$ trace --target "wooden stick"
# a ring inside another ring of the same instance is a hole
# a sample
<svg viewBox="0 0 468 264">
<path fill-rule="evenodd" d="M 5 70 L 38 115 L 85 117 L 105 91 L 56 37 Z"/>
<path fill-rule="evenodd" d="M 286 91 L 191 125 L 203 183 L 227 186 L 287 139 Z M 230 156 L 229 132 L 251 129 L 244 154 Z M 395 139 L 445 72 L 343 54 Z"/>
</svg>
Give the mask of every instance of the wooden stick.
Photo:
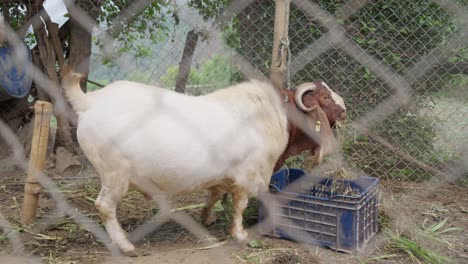
<svg viewBox="0 0 468 264">
<path fill-rule="evenodd" d="M 377 135 L 370 133 L 366 134 L 373 140 L 390 150 L 403 159 L 424 170 L 427 171 L 436 176 L 441 176 L 445 178 L 446 179 L 450 179 L 451 177 L 450 176 L 435 168 L 426 164 L 426 163 L 422 162 L 411 156 L 411 155 L 400 150 L 391 144 L 381 137 Z"/>
<path fill-rule="evenodd" d="M 24 198 L 21 218 L 21 222 L 25 224 L 29 224 L 35 221 L 39 195 L 41 191 L 41 187 L 37 179 L 37 175 L 43 172 L 45 164 L 49 131 L 50 121 L 52 110 L 52 103 L 41 101 L 37 101 L 34 107 L 35 111 L 34 131 L 33 135 L 30 158 L 29 168 L 25 183 L 24 192 Z"/>
<path fill-rule="evenodd" d="M 272 82 L 274 86 L 278 88 L 282 88 L 284 80 L 284 75 L 288 67 L 287 62 L 289 40 L 288 39 L 289 12 L 290 6 L 290 0 L 275 0 L 275 10 L 274 33 L 273 45 L 272 58 L 272 62 L 270 72 L 270 77 Z"/>
</svg>

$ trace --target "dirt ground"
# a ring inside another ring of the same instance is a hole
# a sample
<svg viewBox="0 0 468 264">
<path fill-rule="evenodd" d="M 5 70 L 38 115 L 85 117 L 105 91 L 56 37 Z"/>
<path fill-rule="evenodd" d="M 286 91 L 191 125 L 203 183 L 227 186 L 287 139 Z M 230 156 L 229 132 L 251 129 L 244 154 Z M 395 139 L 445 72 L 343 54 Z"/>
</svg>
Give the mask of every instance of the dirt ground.
<svg viewBox="0 0 468 264">
<path fill-rule="evenodd" d="M 251 238 L 249 245 L 238 245 L 228 236 L 229 222 L 222 211 L 218 211 L 218 220 L 211 226 L 207 227 L 207 231 L 219 240 L 219 244 L 214 245 L 198 238 L 172 220 L 168 222 L 136 244 L 140 256 L 134 258 L 112 257 L 105 247 L 96 240 L 92 234 L 78 225 L 68 216 L 57 216 L 56 204 L 48 193 L 41 194 L 38 212 L 38 223 L 30 227 L 20 225 L 19 220 L 20 209 L 23 198 L 25 172 L 12 166 L 2 165 L 0 169 L 0 212 L 13 225 L 13 229 L 19 233 L 27 252 L 34 255 L 37 261 L 48 263 L 183 263 L 191 264 L 202 263 L 365 263 L 423 263 L 404 252 L 391 247 L 386 233 L 380 232 L 369 242 L 363 251 L 353 254 L 341 253 L 328 249 L 260 235 L 256 227 L 256 202 L 250 203 L 245 216 Z M 380 225 L 394 232 L 409 237 L 422 246 L 449 257 L 453 263 L 468 263 L 468 187 L 458 184 L 412 183 L 404 182 L 382 182 L 381 213 Z M 99 181 L 90 169 L 73 168 L 59 175 L 52 170 L 47 172 L 74 207 L 89 218 L 100 224 L 100 219 L 93 204 L 99 190 Z M 124 230 L 130 232 L 153 216 L 157 210 L 136 191 L 131 190 L 127 198 L 119 205 L 118 216 Z M 174 208 L 180 208 L 192 216 L 198 221 L 205 193 L 200 192 L 172 199 Z M 22 262 L 17 258 L 12 257 L 8 238 L 3 233 L 0 237 L 0 263 L 31 263 L 29 258 Z M 417 237 L 413 231 L 418 227 L 425 229 L 448 218 L 435 242 L 425 237 Z"/>
</svg>

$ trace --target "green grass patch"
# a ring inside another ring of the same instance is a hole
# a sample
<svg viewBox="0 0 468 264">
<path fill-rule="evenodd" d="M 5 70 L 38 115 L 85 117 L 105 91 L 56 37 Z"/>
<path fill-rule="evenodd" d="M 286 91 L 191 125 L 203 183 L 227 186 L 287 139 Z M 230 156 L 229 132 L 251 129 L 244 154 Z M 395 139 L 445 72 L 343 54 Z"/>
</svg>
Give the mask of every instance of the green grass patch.
<svg viewBox="0 0 468 264">
<path fill-rule="evenodd" d="M 455 227 L 444 228 L 449 218 L 445 218 L 445 219 L 426 228 L 424 228 L 425 223 L 424 225 L 423 223 L 423 228 L 417 228 L 415 231 L 417 235 L 426 239 L 428 239 L 435 242 L 444 244 L 450 247 L 454 246 L 445 238 L 442 235 L 446 233 L 453 232 L 457 232 L 462 230 L 461 228 Z"/>
<path fill-rule="evenodd" d="M 396 234 L 391 231 L 387 229 L 385 231 L 390 238 L 389 244 L 388 245 L 392 248 L 399 251 L 406 253 L 413 261 L 419 262 L 419 260 L 423 260 L 431 264 L 444 264 L 453 262 L 448 256 L 442 255 L 436 252 L 422 246 L 415 241 L 404 235 Z"/>
</svg>

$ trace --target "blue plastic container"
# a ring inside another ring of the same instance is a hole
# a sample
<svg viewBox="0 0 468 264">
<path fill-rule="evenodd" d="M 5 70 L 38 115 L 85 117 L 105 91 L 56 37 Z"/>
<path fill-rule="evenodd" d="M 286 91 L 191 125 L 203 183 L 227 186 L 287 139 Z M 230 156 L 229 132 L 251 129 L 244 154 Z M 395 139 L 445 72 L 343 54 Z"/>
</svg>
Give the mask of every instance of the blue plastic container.
<svg viewBox="0 0 468 264">
<path fill-rule="evenodd" d="M 22 46 L 16 47 L 16 49 L 8 47 L 0 47 L 0 101 L 4 101 L 13 98 L 22 98 L 29 94 L 29 91 L 31 87 L 33 77 L 31 73 L 27 71 L 27 64 L 31 64 L 31 54 L 29 48 L 23 44 Z M 24 58 L 15 57 L 15 53 L 20 49 L 24 49 Z"/>
<path fill-rule="evenodd" d="M 334 184 L 332 179 L 328 178 L 308 176 L 303 170 L 286 168 L 280 170 L 273 175 L 270 182 L 270 193 L 277 201 L 277 205 L 273 205 L 270 211 L 260 202 L 259 209 L 260 233 L 267 235 L 289 239 L 305 243 L 325 246 L 336 250 L 350 253 L 362 249 L 365 245 L 378 231 L 378 220 L 379 192 L 378 187 L 379 179 L 370 177 L 363 177 L 353 180 L 343 180 L 339 183 Z M 339 194 L 344 190 L 337 190 L 336 186 L 346 186 L 348 194 Z M 261 194 L 259 200 L 264 200 L 267 194 Z M 272 213 L 275 217 L 268 218 L 268 213 Z M 304 176 L 308 178 L 300 178 Z"/>
</svg>

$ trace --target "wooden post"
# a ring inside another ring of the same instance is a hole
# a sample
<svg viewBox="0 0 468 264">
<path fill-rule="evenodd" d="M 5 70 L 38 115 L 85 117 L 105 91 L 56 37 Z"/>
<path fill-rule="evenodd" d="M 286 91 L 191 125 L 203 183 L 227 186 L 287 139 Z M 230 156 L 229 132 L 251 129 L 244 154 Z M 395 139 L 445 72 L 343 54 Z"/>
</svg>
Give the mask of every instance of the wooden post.
<svg viewBox="0 0 468 264">
<path fill-rule="evenodd" d="M 289 43 L 288 32 L 289 20 L 290 0 L 275 0 L 275 10 L 274 33 L 273 46 L 272 57 L 272 61 L 270 73 L 270 77 L 273 84 L 278 88 L 282 88 L 284 81 L 284 75 L 288 67 L 287 62 Z"/>
<path fill-rule="evenodd" d="M 39 195 L 41 191 L 41 187 L 37 179 L 37 175 L 43 172 L 45 164 L 49 131 L 50 121 L 52 110 L 52 103 L 41 101 L 37 101 L 34 107 L 35 111 L 34 131 L 33 135 L 30 158 L 29 168 L 25 183 L 24 192 L 24 198 L 21 218 L 21 222 L 25 224 L 29 224 L 35 221 Z"/>
<path fill-rule="evenodd" d="M 192 30 L 187 33 L 187 35 L 181 61 L 180 60 L 178 73 L 176 79 L 175 87 L 175 91 L 181 93 L 185 93 L 186 84 L 188 79 L 192 61 L 193 55 L 194 54 L 198 39 L 198 33 L 194 30 Z"/>
</svg>

